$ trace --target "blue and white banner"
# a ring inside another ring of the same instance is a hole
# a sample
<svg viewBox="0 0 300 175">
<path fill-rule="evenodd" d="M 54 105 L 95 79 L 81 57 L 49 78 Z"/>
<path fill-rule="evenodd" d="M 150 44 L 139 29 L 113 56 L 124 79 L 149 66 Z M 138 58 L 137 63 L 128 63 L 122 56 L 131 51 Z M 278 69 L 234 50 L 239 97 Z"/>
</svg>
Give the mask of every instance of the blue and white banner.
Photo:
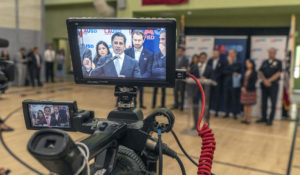
<svg viewBox="0 0 300 175">
<path fill-rule="evenodd" d="M 251 39 L 251 59 L 255 60 L 257 70 L 259 69 L 263 61 L 267 59 L 268 57 L 268 49 L 273 48 L 277 50 L 276 58 L 282 61 L 283 69 L 284 69 L 286 64 L 285 59 L 286 51 L 287 37 L 285 36 L 252 36 Z M 278 93 L 277 102 L 276 106 L 275 119 L 280 119 L 282 114 L 282 106 L 283 84 L 283 75 L 282 73 L 281 78 L 279 83 L 280 87 Z M 257 103 L 254 107 L 252 111 L 252 115 L 255 116 L 261 117 L 261 90 L 259 84 L 261 81 L 261 79 L 259 79 L 256 86 L 257 88 Z M 271 109 L 271 101 L 269 101 L 268 104 L 268 113 L 270 113 Z"/>
<path fill-rule="evenodd" d="M 206 52 L 208 56 L 208 58 L 212 57 L 214 44 L 214 37 L 212 36 L 197 36 L 189 35 L 191 36 L 186 36 L 186 55 L 190 60 L 191 63 L 191 59 L 194 54 L 200 55 L 199 54 L 202 52 Z"/>
</svg>

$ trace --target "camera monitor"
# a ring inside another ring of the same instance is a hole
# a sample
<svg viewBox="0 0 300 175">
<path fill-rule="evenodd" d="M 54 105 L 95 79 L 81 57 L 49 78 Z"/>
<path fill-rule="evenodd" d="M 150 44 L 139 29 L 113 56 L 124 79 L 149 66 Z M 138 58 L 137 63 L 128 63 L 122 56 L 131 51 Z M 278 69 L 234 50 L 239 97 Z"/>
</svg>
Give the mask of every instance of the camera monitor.
<svg viewBox="0 0 300 175">
<path fill-rule="evenodd" d="M 60 102 L 40 101 L 26 100 L 24 101 L 23 102 L 23 110 L 27 129 L 33 129 L 52 128 L 56 128 L 66 130 L 73 130 L 72 123 L 72 117 L 77 111 L 77 106 L 75 101 L 73 102 Z"/>
<path fill-rule="evenodd" d="M 72 18 L 67 20 L 67 24 L 75 79 L 76 83 L 93 84 L 110 84 L 132 86 L 174 86 L 175 76 L 175 62 L 176 28 L 176 21 L 173 19 L 126 19 L 104 18 L 97 19 L 93 18 Z"/>
</svg>

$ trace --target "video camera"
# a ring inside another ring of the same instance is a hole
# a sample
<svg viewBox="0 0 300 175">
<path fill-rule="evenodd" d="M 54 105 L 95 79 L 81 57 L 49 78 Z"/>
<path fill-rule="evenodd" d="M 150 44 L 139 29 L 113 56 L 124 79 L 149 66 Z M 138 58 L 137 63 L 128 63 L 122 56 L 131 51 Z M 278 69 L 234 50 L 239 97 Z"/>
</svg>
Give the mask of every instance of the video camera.
<svg viewBox="0 0 300 175">
<path fill-rule="evenodd" d="M 116 84 L 114 95 L 118 97 L 118 108 L 109 113 L 107 119 L 95 118 L 93 111 L 85 110 L 78 110 L 76 102 L 61 102 L 25 100 L 22 105 L 27 129 L 41 130 L 33 135 L 28 144 L 28 150 L 34 157 L 50 171 L 59 174 L 69 175 L 74 174 L 99 174 L 107 175 L 116 174 L 120 175 L 135 174 L 156 174 L 158 159 L 160 166 L 159 170 L 160 175 L 162 171 L 162 153 L 177 160 L 184 175 L 185 171 L 183 165 L 176 153 L 160 140 L 161 134 L 171 131 L 175 121 L 173 113 L 165 108 L 158 109 L 144 119 L 142 111 L 136 108 L 135 102 L 137 93 L 137 86 L 156 86 L 173 87 L 175 80 L 175 55 L 176 21 L 172 19 L 123 19 L 107 18 L 103 19 L 87 18 L 72 18 L 67 20 L 70 47 L 74 71 L 75 82 L 85 84 Z M 75 143 L 65 131 L 77 131 L 92 135 L 78 143 Z M 136 58 L 134 49 L 140 50 L 140 57 Z M 162 123 L 157 118 L 162 116 L 167 122 Z M 88 161 L 94 158 L 94 163 L 89 166 Z M 158 138 L 151 137 L 154 132 L 158 134 Z M 106 49 L 106 55 L 102 55 L 101 51 Z"/>
<path fill-rule="evenodd" d="M 0 91 L 1 93 L 5 93 L 5 91 L 8 87 L 8 84 L 9 82 L 14 80 L 15 72 L 15 67 L 12 61 L 9 61 L 4 59 L 0 57 Z M 4 39 L 0 39 L 0 48 L 7 47 L 8 47 L 9 43 L 8 41 Z"/>
</svg>

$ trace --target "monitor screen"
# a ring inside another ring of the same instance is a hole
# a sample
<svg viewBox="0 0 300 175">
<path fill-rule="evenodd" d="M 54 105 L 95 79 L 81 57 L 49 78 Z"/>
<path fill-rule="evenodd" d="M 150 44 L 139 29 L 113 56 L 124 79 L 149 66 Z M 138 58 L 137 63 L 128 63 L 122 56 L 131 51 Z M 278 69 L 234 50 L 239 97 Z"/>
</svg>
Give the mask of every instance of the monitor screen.
<svg viewBox="0 0 300 175">
<path fill-rule="evenodd" d="M 78 19 L 71 19 L 67 20 L 70 43 L 75 79 L 77 83 L 94 84 L 138 85 L 149 86 L 171 86 L 174 84 L 175 70 L 176 21 L 168 19 L 161 20 L 133 19 L 98 19 L 80 18 Z"/>
<path fill-rule="evenodd" d="M 28 108 L 30 119 L 31 125 L 32 127 L 47 128 L 69 128 L 71 127 L 70 120 L 69 106 L 67 105 L 60 105 L 40 104 L 28 104 Z"/>
<path fill-rule="evenodd" d="M 82 67 L 82 73 L 84 78 L 109 79 L 126 79 L 137 80 L 141 79 L 148 80 L 166 80 L 166 35 L 165 28 L 140 28 L 128 29 L 112 28 L 108 29 L 90 28 L 80 28 L 78 31 L 78 43 L 80 51 L 80 56 Z"/>
</svg>

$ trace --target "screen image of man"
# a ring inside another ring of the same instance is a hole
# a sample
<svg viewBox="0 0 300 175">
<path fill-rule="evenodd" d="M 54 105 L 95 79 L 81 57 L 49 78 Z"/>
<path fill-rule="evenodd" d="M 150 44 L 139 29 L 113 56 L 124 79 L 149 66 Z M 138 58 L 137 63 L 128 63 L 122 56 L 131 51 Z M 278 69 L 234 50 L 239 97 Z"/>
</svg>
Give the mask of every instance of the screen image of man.
<svg viewBox="0 0 300 175">
<path fill-rule="evenodd" d="M 142 78 L 150 78 L 152 73 L 153 55 L 153 53 L 143 47 L 143 44 L 145 40 L 145 34 L 141 31 L 140 31 L 137 30 L 132 33 L 132 39 L 133 47 L 126 50 L 125 49 L 125 54 L 137 60 L 140 69 L 141 77 Z M 140 100 L 139 98 L 141 108 L 145 108 L 143 105 L 143 87 L 139 87 L 140 96 L 139 94 Z"/>
<path fill-rule="evenodd" d="M 54 111 L 51 115 L 51 126 L 59 126 L 63 125 L 67 123 L 67 115 L 63 115 L 63 113 L 59 110 L 58 106 L 54 106 Z"/>
<path fill-rule="evenodd" d="M 166 33 L 167 32 L 163 31 L 160 33 L 159 40 L 160 38 L 159 45 L 159 50 L 160 50 L 156 55 L 155 53 L 152 69 L 152 77 L 150 78 L 161 79 L 165 79 L 166 77 Z"/>
<path fill-rule="evenodd" d="M 109 77 L 113 78 L 117 77 L 128 78 L 141 78 L 140 70 L 138 62 L 133 58 L 129 56 L 124 53 L 126 47 L 125 42 L 126 44 L 126 38 L 124 34 L 120 32 L 117 32 L 112 35 L 111 39 L 111 43 L 113 48 L 113 52 L 105 57 L 101 57 L 95 68 L 90 74 L 91 77 L 96 78 Z"/>
</svg>

